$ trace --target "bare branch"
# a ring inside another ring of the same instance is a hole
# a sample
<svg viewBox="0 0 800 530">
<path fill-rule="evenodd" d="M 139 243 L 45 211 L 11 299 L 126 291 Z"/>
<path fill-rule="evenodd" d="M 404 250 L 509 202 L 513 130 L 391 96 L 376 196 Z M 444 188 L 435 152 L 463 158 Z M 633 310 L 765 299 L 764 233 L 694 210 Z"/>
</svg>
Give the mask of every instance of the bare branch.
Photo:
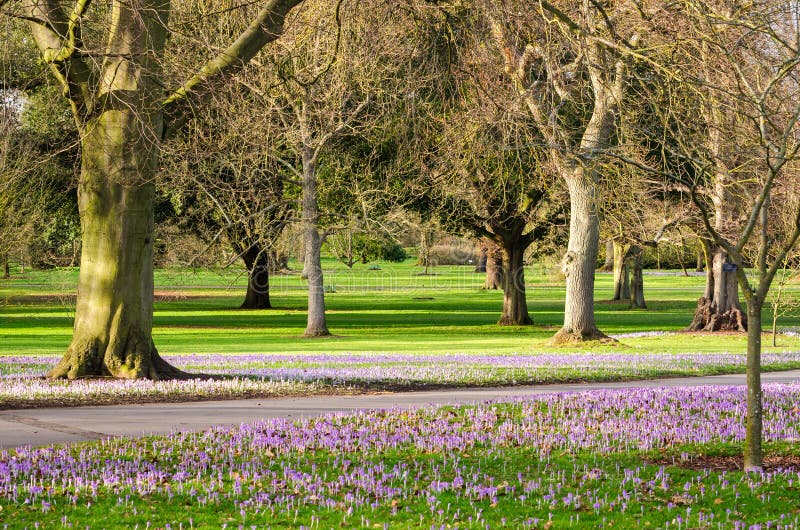
<svg viewBox="0 0 800 530">
<path fill-rule="evenodd" d="M 239 71 L 267 44 L 277 39 L 282 34 L 286 15 L 304 0 L 269 0 L 246 30 L 226 49 L 206 64 L 180 88 L 173 91 L 163 103 L 165 117 L 165 136 L 170 136 L 186 123 L 191 107 L 206 97 L 216 81 L 230 77 Z"/>
</svg>

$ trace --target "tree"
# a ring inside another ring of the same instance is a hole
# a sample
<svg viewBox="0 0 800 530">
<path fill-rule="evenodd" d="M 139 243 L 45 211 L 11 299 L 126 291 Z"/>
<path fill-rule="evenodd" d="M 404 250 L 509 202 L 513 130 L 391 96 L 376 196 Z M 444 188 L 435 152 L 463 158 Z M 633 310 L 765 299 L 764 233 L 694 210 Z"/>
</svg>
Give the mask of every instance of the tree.
<svg viewBox="0 0 800 530">
<path fill-rule="evenodd" d="M 515 120 L 513 107 L 507 107 L 495 91 L 493 104 L 474 95 L 469 108 L 460 116 L 449 113 L 440 152 L 441 159 L 437 169 L 428 174 L 434 211 L 442 224 L 454 232 L 468 231 L 495 244 L 497 250 L 491 254 L 492 264 L 487 263 L 487 271 L 492 270 L 503 289 L 503 308 L 498 325 L 530 325 L 532 321 L 527 306 L 524 267 L 525 252 L 534 242 L 544 237 L 560 210 L 548 200 L 550 184 L 546 173 L 542 173 L 537 151 L 524 148 L 529 144 L 527 124 Z M 497 263 L 501 272 L 497 275 Z"/>
<path fill-rule="evenodd" d="M 446 231 L 455 234 L 469 233 L 490 243 L 486 245 L 487 288 L 502 287 L 504 295 L 499 325 L 532 325 L 527 305 L 524 266 L 525 251 L 548 232 L 550 223 L 561 210 L 548 200 L 552 190 L 552 174 L 542 161 L 547 157 L 542 138 L 517 94 L 497 65 L 502 63 L 502 53 L 485 43 L 491 29 L 478 2 L 447 6 L 444 21 L 428 20 L 429 28 L 444 27 L 438 33 L 449 38 L 432 38 L 425 48 L 429 53 L 418 67 L 424 71 L 407 106 L 414 116 L 422 116 L 423 126 L 416 126 L 406 143 L 418 170 L 407 179 L 410 207 L 425 217 L 435 218 Z"/>
<path fill-rule="evenodd" d="M 603 174 L 604 201 L 601 210 L 606 232 L 613 243 L 613 301 L 629 301 L 631 308 L 646 309 L 644 292 L 643 257 L 645 248 L 656 249 L 669 230 L 675 229 L 691 218 L 682 196 L 671 192 L 661 179 L 653 179 L 651 175 L 632 164 L 613 160 L 606 164 Z M 616 154 L 625 153 L 624 160 L 637 161 L 642 165 L 646 164 L 646 149 L 627 137 L 641 138 L 638 129 L 647 119 L 635 110 L 626 112 L 621 122 L 618 133 L 620 139 Z"/>
<path fill-rule="evenodd" d="M 772 315 L 772 324 L 771 328 L 772 342 L 773 347 L 777 346 L 778 323 L 779 317 L 789 315 L 796 316 L 800 307 L 800 301 L 795 290 L 791 290 L 790 285 L 800 274 L 796 252 L 792 252 L 786 256 L 780 270 L 776 275 L 777 281 L 777 289 L 772 288 L 768 301 Z"/>
<path fill-rule="evenodd" d="M 278 266 L 275 245 L 285 226 L 294 220 L 296 192 L 293 176 L 280 161 L 288 150 L 275 137 L 274 112 L 262 107 L 249 88 L 236 82 L 215 91 L 205 107 L 196 112 L 196 119 L 165 147 L 168 152 L 164 165 L 164 180 L 182 205 L 183 229 L 200 232 L 213 242 L 224 238 L 235 253 L 233 261 L 241 259 L 248 274 L 248 283 L 241 309 L 267 309 L 272 307 L 270 296 L 270 274 Z"/>
<path fill-rule="evenodd" d="M 76 160 L 75 137 L 68 108 L 54 82 L 50 82 L 37 65 L 38 54 L 26 41 L 26 29 L 23 21 L 6 19 L 0 29 L 0 104 L 0 225 L 0 259 L 3 264 L 3 274 L 10 273 L 9 260 L 14 259 L 24 266 L 24 262 L 39 266 L 74 265 L 81 247 L 76 242 L 79 237 L 73 170 Z"/>
<path fill-rule="evenodd" d="M 715 292 L 732 291 L 717 273 L 734 274 L 747 305 L 747 408 L 744 462 L 746 471 L 762 467 L 762 393 L 760 376 L 762 328 L 762 310 L 775 277 L 800 237 L 800 204 L 793 190 L 797 190 L 800 114 L 800 29 L 796 26 L 797 6 L 778 0 L 736 5 L 688 1 L 663 12 L 664 19 L 655 21 L 655 27 L 666 28 L 665 41 L 677 43 L 666 67 L 671 77 L 666 87 L 675 102 L 689 93 L 706 105 L 704 114 L 677 114 L 683 106 L 672 106 L 669 119 L 657 136 L 666 139 L 664 149 L 685 161 L 684 172 L 662 172 L 663 176 L 687 190 L 710 240 L 725 253 L 714 255 Z M 720 223 L 720 212 L 733 210 L 739 204 L 740 223 Z M 709 182 L 724 189 L 724 195 L 703 189 Z M 698 130 L 706 132 L 709 143 L 694 142 Z M 775 216 L 776 209 L 791 214 Z M 734 190 L 741 199 L 732 203 Z"/>
<path fill-rule="evenodd" d="M 0 261 L 2 261 L 2 278 L 10 278 L 10 255 L 32 237 L 34 217 L 30 214 L 39 210 L 35 196 L 29 192 L 34 191 L 28 184 L 31 174 L 30 166 L 35 162 L 35 147 L 18 132 L 20 110 L 18 106 L 17 93 L 3 90 L 0 102 Z"/>
<path fill-rule="evenodd" d="M 596 327 L 594 313 L 594 275 L 599 247 L 600 163 L 603 155 L 614 143 L 614 127 L 625 87 L 627 62 L 630 55 L 621 53 L 618 48 L 635 49 L 637 34 L 626 26 L 626 6 L 623 2 L 611 18 L 600 3 L 584 0 L 577 6 L 573 3 L 552 3 L 544 0 L 528 3 L 508 1 L 487 3 L 486 11 L 491 27 L 491 42 L 503 56 L 502 69 L 528 109 L 550 154 L 548 163 L 563 180 L 570 194 L 570 233 L 567 251 L 562 261 L 562 269 L 566 277 L 566 291 L 564 325 L 554 338 L 557 343 L 601 339 L 606 336 Z"/>
<path fill-rule="evenodd" d="M 266 0 L 236 39 L 189 76 L 186 81 L 169 89 L 163 61 L 168 46 L 170 5 L 166 0 L 136 0 L 129 2 L 94 3 L 89 0 L 76 0 L 67 12 L 57 0 L 0 0 L 4 14 L 25 18 L 44 62 L 61 85 L 71 107 L 81 146 L 81 169 L 78 195 L 83 241 L 73 339 L 64 357 L 48 375 L 54 379 L 106 375 L 117 377 L 157 379 L 186 376 L 160 357 L 152 340 L 153 290 L 153 199 L 162 142 L 189 120 L 192 108 L 198 105 L 215 85 L 237 72 L 267 44 L 280 36 L 286 16 L 302 0 Z"/>
<path fill-rule="evenodd" d="M 326 235 L 325 218 L 335 216 L 322 210 L 320 203 L 320 176 L 337 168 L 336 161 L 349 139 L 359 136 L 376 122 L 386 98 L 393 93 L 392 84 L 401 80 L 398 70 L 404 63 L 396 58 L 409 51 L 398 45 L 398 27 L 393 20 L 391 7 L 377 2 L 361 2 L 342 11 L 338 5 L 323 1 L 308 3 L 286 36 L 286 47 L 272 51 L 266 59 L 275 66 L 267 72 L 262 69 L 248 71 L 250 77 L 244 81 L 258 94 L 262 105 L 272 110 L 280 127 L 280 142 L 292 151 L 291 159 L 284 159 L 284 164 L 294 175 L 294 179 L 301 189 L 300 222 L 303 228 L 304 250 L 303 278 L 308 281 L 308 314 L 305 337 L 329 336 L 325 312 L 324 280 L 321 259 L 322 244 Z M 341 27 L 333 22 L 338 19 Z"/>
</svg>

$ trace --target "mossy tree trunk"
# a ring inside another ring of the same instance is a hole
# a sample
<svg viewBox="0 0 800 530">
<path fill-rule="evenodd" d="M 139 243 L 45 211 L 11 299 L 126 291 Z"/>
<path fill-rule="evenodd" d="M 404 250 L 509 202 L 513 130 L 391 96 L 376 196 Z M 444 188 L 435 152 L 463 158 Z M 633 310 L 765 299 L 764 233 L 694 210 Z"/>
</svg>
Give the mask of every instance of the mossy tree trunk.
<svg viewBox="0 0 800 530">
<path fill-rule="evenodd" d="M 162 140 L 189 120 L 192 108 L 211 92 L 214 83 L 240 70 L 262 47 L 280 36 L 286 14 L 302 0 L 272 0 L 266 3 L 245 31 L 228 47 L 204 65 L 179 89 L 167 91 L 160 72 L 168 33 L 169 2 L 165 0 L 141 0 L 109 3 L 107 9 L 96 9 L 96 27 L 106 27 L 105 50 L 84 49 L 81 37 L 82 22 L 93 3 L 87 0 L 73 1 L 69 15 L 57 0 L 33 0 L 22 7 L 36 45 L 69 102 L 81 140 L 81 171 L 77 188 L 82 235 L 80 268 L 73 337 L 65 355 L 49 374 L 53 379 L 104 376 L 159 379 L 189 377 L 160 358 L 152 339 L 153 301 L 153 197 Z"/>
<path fill-rule="evenodd" d="M 106 59 L 96 99 L 104 104 L 81 124 L 81 170 L 78 188 L 78 201 L 82 233 L 82 247 L 73 337 L 65 355 L 48 376 L 54 378 L 76 378 L 90 376 L 110 376 L 129 379 L 142 378 L 158 379 L 180 377 L 184 374 L 167 363 L 159 356 L 152 339 L 153 295 L 154 182 L 158 168 L 159 144 L 164 124 L 159 98 L 162 88 L 154 76 L 158 72 L 166 38 L 164 1 L 143 1 L 151 11 L 144 17 L 133 7 L 119 3 L 114 5 L 114 24 L 109 47 L 115 53 Z"/>
</svg>

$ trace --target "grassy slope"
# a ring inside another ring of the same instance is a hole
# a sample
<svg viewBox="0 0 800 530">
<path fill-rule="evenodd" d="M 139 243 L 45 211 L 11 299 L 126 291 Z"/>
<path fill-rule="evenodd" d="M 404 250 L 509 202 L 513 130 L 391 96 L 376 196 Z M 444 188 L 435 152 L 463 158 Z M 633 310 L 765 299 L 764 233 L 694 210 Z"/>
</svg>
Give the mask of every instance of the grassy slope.
<svg viewBox="0 0 800 530">
<path fill-rule="evenodd" d="M 352 272 L 333 261 L 326 262 L 326 283 L 337 290 L 327 296 L 330 326 L 337 338 L 308 340 L 300 338 L 305 324 L 305 296 L 301 279 L 295 274 L 272 278 L 272 300 L 277 309 L 247 312 L 237 310 L 247 280 L 241 270 L 159 270 L 156 274 L 157 293 L 162 295 L 156 306 L 154 335 L 157 345 L 162 353 L 343 352 L 524 352 L 552 350 L 547 341 L 561 323 L 564 291 L 558 279 L 536 267 L 528 269 L 528 301 L 536 326 L 521 328 L 501 328 L 495 325 L 501 305 L 502 293 L 479 290 L 484 277 L 468 267 L 436 267 L 432 276 L 424 276 L 410 264 L 382 264 L 383 269 L 375 272 L 360 264 Z M 0 282 L 0 354 L 61 354 L 70 340 L 77 271 L 67 269 L 47 272 L 33 271 Z M 596 291 L 598 323 L 607 334 L 657 330 L 680 330 L 690 321 L 696 299 L 702 292 L 704 278 L 673 275 L 646 276 L 645 283 L 649 310 L 629 310 L 625 304 L 610 304 L 611 275 L 599 274 Z M 689 344 L 684 335 L 652 338 L 627 338 L 622 342 L 632 352 L 743 351 L 744 336 L 694 336 Z M 777 350 L 800 348 L 800 340 L 781 336 Z M 800 326 L 800 319 L 785 317 L 782 326 Z M 593 350 L 620 349 L 594 346 Z"/>
</svg>

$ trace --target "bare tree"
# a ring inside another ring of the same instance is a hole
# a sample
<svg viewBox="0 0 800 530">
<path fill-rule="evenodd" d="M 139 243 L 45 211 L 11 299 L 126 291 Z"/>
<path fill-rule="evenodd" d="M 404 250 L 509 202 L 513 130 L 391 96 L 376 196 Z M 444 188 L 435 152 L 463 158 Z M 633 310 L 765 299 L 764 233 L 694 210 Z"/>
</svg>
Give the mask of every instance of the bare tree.
<svg viewBox="0 0 800 530">
<path fill-rule="evenodd" d="M 800 305 L 800 300 L 795 289 L 792 289 L 792 283 L 795 282 L 800 274 L 796 252 L 792 252 L 786 256 L 783 263 L 780 271 L 776 274 L 777 286 L 772 288 L 767 300 L 771 310 L 772 324 L 771 328 L 772 342 L 773 347 L 777 346 L 778 322 L 780 317 L 791 315 L 792 316 L 797 316 Z"/>
<path fill-rule="evenodd" d="M 665 41 L 674 44 L 666 68 L 671 101 L 685 101 L 687 92 L 707 105 L 705 113 L 685 113 L 686 105 L 672 105 L 658 135 L 667 153 L 684 161 L 681 172 L 666 171 L 662 175 L 688 191 L 708 238 L 719 248 L 714 259 L 715 294 L 724 292 L 727 300 L 733 299 L 736 286 L 730 287 L 719 273 L 734 275 L 747 303 L 747 410 L 744 461 L 747 470 L 762 466 L 762 415 L 761 364 L 762 310 L 775 277 L 800 237 L 800 206 L 797 194 L 789 191 L 797 189 L 800 112 L 800 33 L 797 24 L 797 6 L 790 2 L 768 0 L 740 5 L 688 1 L 660 12 L 656 27 L 674 29 L 675 33 L 667 33 Z M 777 208 L 792 214 L 779 217 L 770 214 Z M 725 212 L 738 211 L 735 224 Z M 708 192 L 709 182 L 716 191 Z M 695 141 L 705 136 L 706 142 Z"/>
<path fill-rule="evenodd" d="M 611 18 L 600 3 L 585 0 L 578 3 L 541 1 L 528 3 L 506 1 L 487 4 L 487 15 L 491 23 L 491 40 L 504 58 L 502 68 L 528 109 L 550 153 L 549 163 L 566 184 L 570 199 L 570 233 L 567 251 L 562 261 L 562 268 L 567 281 L 564 325 L 554 338 L 556 342 L 593 340 L 606 337 L 597 328 L 594 315 L 594 274 L 599 246 L 600 165 L 604 152 L 614 144 L 614 129 L 625 86 L 628 55 L 619 52 L 619 48 L 634 48 L 637 38 L 636 32 L 620 23 L 611 23 L 612 19 L 625 21 L 626 10 L 635 9 L 623 2 Z"/>
<path fill-rule="evenodd" d="M 281 145 L 275 133 L 274 113 L 255 102 L 250 89 L 238 83 L 232 83 L 215 91 L 204 108 L 196 111 L 196 118 L 181 135 L 171 140 L 165 148 L 164 184 L 185 203 L 183 229 L 199 232 L 198 225 L 207 232 L 206 239 L 226 241 L 234 251 L 234 261 L 241 259 L 248 274 L 248 283 L 241 309 L 267 309 L 272 307 L 270 297 L 270 274 L 278 267 L 275 245 L 284 228 L 294 217 L 294 175 L 280 162 L 289 150 Z M 194 256 L 195 261 L 203 256 Z"/>
<path fill-rule="evenodd" d="M 266 0 L 253 12 L 250 24 L 233 34 L 232 43 L 224 47 L 174 87 L 164 73 L 164 58 L 168 45 L 170 4 L 163 0 L 96 2 L 76 0 L 67 9 L 57 0 L 0 0 L 3 14 L 27 19 L 36 46 L 69 100 L 81 143 L 81 169 L 79 192 L 83 245 L 73 339 L 64 357 L 48 376 L 55 378 L 74 378 L 96 375 L 156 379 L 186 376 L 159 357 L 152 338 L 153 288 L 153 196 L 162 142 L 189 119 L 192 111 L 216 84 L 236 73 L 266 45 L 281 36 L 286 15 L 302 0 Z"/>
<path fill-rule="evenodd" d="M 397 68 L 403 64 L 395 58 L 407 52 L 398 43 L 391 29 L 397 29 L 391 6 L 379 3 L 367 2 L 340 4 L 319 1 L 309 2 L 286 37 L 285 44 L 264 59 L 274 66 L 268 69 L 251 69 L 242 80 L 259 96 L 262 107 L 271 109 L 280 125 L 281 143 L 292 150 L 292 158 L 284 160 L 284 166 L 294 174 L 294 179 L 301 189 L 300 221 L 303 227 L 304 249 L 304 266 L 302 275 L 308 282 L 308 316 L 305 336 L 312 337 L 329 335 L 325 313 L 324 281 L 321 260 L 322 243 L 326 235 L 324 219 L 337 212 L 322 212 L 319 199 L 320 175 L 334 168 L 336 164 L 326 163 L 326 159 L 335 158 L 347 138 L 358 135 L 376 121 L 385 102 L 378 94 L 391 94 L 388 83 L 398 83 Z"/>
<path fill-rule="evenodd" d="M 526 124 L 515 121 L 512 110 L 496 101 L 495 113 L 486 107 L 492 104 L 476 96 L 474 105 L 461 116 L 449 113 L 442 146 L 439 150 L 441 158 L 436 170 L 429 175 L 433 208 L 442 225 L 456 232 L 465 230 L 493 242 L 497 249 L 490 255 L 492 263 L 487 262 L 487 271 L 492 270 L 492 280 L 499 280 L 504 294 L 503 309 L 498 325 L 527 325 L 532 323 L 527 306 L 524 267 L 524 255 L 529 246 L 545 236 L 554 216 L 559 215 L 559 209 L 547 199 L 551 188 L 547 173 L 542 174 L 536 150 L 527 150 Z"/>
</svg>

